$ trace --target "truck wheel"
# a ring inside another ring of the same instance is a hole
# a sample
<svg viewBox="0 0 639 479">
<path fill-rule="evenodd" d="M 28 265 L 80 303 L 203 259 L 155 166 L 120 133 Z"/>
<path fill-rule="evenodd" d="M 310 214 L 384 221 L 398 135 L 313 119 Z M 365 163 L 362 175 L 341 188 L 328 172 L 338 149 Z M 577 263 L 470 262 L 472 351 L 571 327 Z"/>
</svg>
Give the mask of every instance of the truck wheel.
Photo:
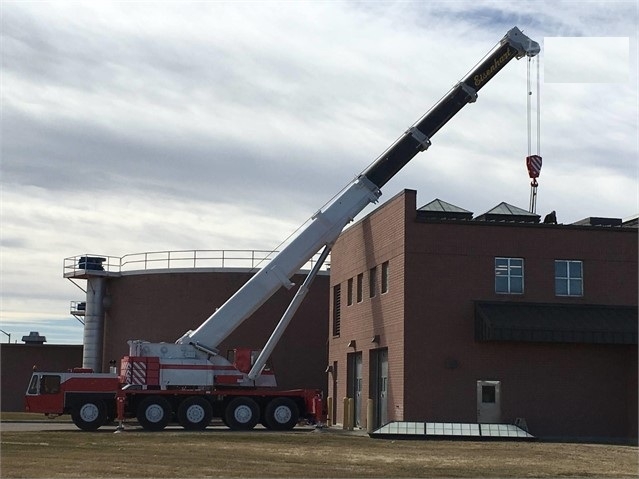
<svg viewBox="0 0 639 479">
<path fill-rule="evenodd" d="M 254 428 L 259 421 L 259 406 L 254 400 L 248 397 L 236 397 L 228 403 L 224 411 L 225 421 L 229 428 L 233 430 L 249 430 Z"/>
<path fill-rule="evenodd" d="M 213 413 L 211 404 L 206 399 L 196 396 L 185 399 L 179 406 L 177 414 L 178 416 L 178 421 L 183 428 L 189 430 L 204 430 L 209 424 L 212 418 Z"/>
<path fill-rule="evenodd" d="M 80 429 L 87 431 L 94 431 L 96 430 L 105 423 L 107 414 L 106 406 L 103 400 L 87 398 L 89 399 L 82 400 L 73 410 L 71 414 L 74 424 Z"/>
<path fill-rule="evenodd" d="M 291 398 L 281 397 L 270 401 L 266 407 L 265 412 L 265 421 L 268 428 L 274 430 L 289 430 L 294 428 L 298 421 L 299 417 L 299 410 L 296 404 Z"/>
<path fill-rule="evenodd" d="M 159 431 L 164 429 L 170 421 L 172 412 L 171 406 L 167 400 L 160 396 L 151 396 L 142 400 L 138 406 L 136 416 L 138 421 L 144 429 L 152 431 Z"/>
</svg>

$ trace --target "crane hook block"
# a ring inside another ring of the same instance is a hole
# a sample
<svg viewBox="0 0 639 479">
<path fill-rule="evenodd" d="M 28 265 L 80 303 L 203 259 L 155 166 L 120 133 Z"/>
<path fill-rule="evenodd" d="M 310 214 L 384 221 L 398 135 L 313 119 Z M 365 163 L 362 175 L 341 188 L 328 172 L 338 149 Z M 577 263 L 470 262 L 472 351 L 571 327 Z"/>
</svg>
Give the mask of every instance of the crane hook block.
<svg viewBox="0 0 639 479">
<path fill-rule="evenodd" d="M 526 158 L 526 164 L 528 171 L 529 177 L 532 179 L 539 178 L 540 172 L 542 165 L 542 157 L 538 155 L 532 155 L 527 157 Z"/>
</svg>

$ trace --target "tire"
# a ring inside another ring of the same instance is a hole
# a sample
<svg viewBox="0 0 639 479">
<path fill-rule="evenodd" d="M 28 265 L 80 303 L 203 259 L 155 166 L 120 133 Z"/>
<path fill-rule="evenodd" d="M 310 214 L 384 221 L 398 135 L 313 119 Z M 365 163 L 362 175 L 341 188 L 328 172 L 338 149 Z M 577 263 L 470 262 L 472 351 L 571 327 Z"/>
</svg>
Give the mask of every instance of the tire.
<svg viewBox="0 0 639 479">
<path fill-rule="evenodd" d="M 213 412 L 211 404 L 204 398 L 197 396 L 192 396 L 183 401 L 178 408 L 177 415 L 179 424 L 186 430 L 204 430 L 210 423 L 212 418 Z"/>
<path fill-rule="evenodd" d="M 159 431 L 164 429 L 168 424 L 172 415 L 172 410 L 168 401 L 164 398 L 160 396 L 148 396 L 139 403 L 136 416 L 139 423 L 145 430 L 154 431 Z"/>
<path fill-rule="evenodd" d="M 224 411 L 224 419 L 229 428 L 233 430 L 251 430 L 257 425 L 260 419 L 259 408 L 258 404 L 251 398 L 247 397 L 236 397 L 229 402 Z"/>
<path fill-rule="evenodd" d="M 268 403 L 265 409 L 265 415 L 264 420 L 268 428 L 272 430 L 290 430 L 294 428 L 299 419 L 299 409 L 297 405 L 292 399 L 284 397 L 280 397 L 272 400 Z"/>
<path fill-rule="evenodd" d="M 107 414 L 107 409 L 103 400 L 87 398 L 79 402 L 77 406 L 73 408 L 71 416 L 74 423 L 79 429 L 86 431 L 95 431 L 106 422 Z"/>
</svg>

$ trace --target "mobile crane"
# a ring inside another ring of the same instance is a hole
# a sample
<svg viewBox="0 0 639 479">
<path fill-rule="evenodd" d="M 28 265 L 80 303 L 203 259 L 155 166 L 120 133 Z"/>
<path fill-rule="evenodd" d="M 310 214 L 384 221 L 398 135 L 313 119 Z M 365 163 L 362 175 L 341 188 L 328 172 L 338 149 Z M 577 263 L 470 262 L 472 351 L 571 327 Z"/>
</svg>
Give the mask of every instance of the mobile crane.
<svg viewBox="0 0 639 479">
<path fill-rule="evenodd" d="M 204 429 L 217 416 L 231 429 L 249 430 L 261 421 L 267 428 L 281 430 L 292 428 L 302 419 L 321 424 L 325 410 L 320 390 L 277 390 L 273 372 L 266 366 L 266 362 L 343 228 L 370 203 L 375 203 L 381 195 L 380 189 L 416 155 L 430 146 L 432 136 L 466 105 L 476 101 L 478 91 L 513 58 L 532 57 L 539 53 L 541 47 L 514 26 L 480 63 L 328 204 L 313 215 L 309 224 L 279 253 L 194 331 L 188 331 L 174 343 L 152 343 L 140 340 L 129 341 L 129 355 L 122 358 L 119 373 L 104 373 L 78 368 L 63 373 L 33 372 L 25 398 L 25 410 L 53 415 L 70 413 L 76 426 L 84 430 L 94 430 L 117 417 L 121 426 L 125 418 L 135 417 L 146 430 L 162 430 L 174 416 L 185 429 Z M 292 288 L 291 277 L 323 247 L 320 257 L 302 284 L 261 352 L 237 348 L 230 360 L 220 355 L 217 346 L 281 287 Z M 84 268 L 90 266 L 84 257 Z"/>
</svg>

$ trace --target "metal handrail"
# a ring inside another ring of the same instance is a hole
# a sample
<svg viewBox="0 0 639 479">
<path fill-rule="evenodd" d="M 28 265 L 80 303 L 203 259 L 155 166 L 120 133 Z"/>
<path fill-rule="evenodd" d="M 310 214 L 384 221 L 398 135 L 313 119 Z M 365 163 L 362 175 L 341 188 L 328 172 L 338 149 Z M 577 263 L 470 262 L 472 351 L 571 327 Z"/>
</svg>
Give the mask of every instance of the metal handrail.
<svg viewBox="0 0 639 479">
<path fill-rule="evenodd" d="M 106 273 L 120 273 L 132 271 L 140 271 L 166 269 L 231 268 L 244 268 L 252 270 L 260 268 L 267 264 L 275 255 L 277 251 L 259 250 L 167 250 L 128 254 L 120 257 L 91 254 L 85 254 L 69 257 L 64 259 L 63 271 L 65 276 L 88 272 L 95 274 Z M 301 268 L 310 270 L 318 260 L 319 252 Z M 330 262 L 326 262 L 322 268 L 325 272 L 330 269 Z"/>
</svg>

